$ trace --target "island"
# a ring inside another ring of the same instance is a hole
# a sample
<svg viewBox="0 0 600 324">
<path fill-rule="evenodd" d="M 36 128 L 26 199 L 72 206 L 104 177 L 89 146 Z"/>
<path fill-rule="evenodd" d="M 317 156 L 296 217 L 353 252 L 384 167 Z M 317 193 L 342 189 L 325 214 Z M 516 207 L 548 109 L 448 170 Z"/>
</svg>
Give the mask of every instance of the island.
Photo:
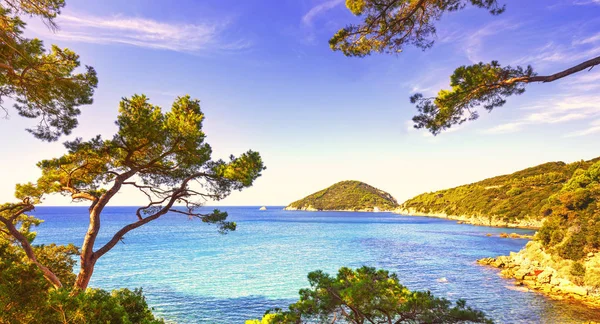
<svg viewBox="0 0 600 324">
<path fill-rule="evenodd" d="M 388 193 L 362 182 L 353 180 L 349 180 L 339 182 L 329 187 L 314 193 L 302 199 L 293 202 L 283 209 L 288 210 L 321 211 L 329 211 L 378 212 L 393 211 L 399 206 L 396 200 Z"/>
</svg>

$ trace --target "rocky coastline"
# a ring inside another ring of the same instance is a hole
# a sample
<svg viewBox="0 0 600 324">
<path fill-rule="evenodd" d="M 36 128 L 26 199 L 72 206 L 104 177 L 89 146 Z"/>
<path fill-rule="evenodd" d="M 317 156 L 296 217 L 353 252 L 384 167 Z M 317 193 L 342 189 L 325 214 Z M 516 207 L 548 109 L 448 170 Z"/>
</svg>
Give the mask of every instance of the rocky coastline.
<svg viewBox="0 0 600 324">
<path fill-rule="evenodd" d="M 553 254 L 547 253 L 538 241 L 531 241 L 518 253 L 511 252 L 509 256 L 500 256 L 496 258 L 485 258 L 477 261 L 479 265 L 489 266 L 500 269 L 503 277 L 516 280 L 515 285 L 526 291 L 536 291 L 556 300 L 576 301 L 591 307 L 600 309 L 600 253 L 589 253 L 583 260 L 577 261 L 567 260 Z"/>
<path fill-rule="evenodd" d="M 457 222 L 461 223 L 475 225 L 479 226 L 498 227 L 518 228 L 527 229 L 539 229 L 544 221 L 532 219 L 524 219 L 517 222 L 507 222 L 497 218 L 480 215 L 449 215 L 444 212 L 423 213 L 413 208 L 399 208 L 393 211 L 394 213 L 411 216 L 432 217 L 459 221 Z"/>
</svg>

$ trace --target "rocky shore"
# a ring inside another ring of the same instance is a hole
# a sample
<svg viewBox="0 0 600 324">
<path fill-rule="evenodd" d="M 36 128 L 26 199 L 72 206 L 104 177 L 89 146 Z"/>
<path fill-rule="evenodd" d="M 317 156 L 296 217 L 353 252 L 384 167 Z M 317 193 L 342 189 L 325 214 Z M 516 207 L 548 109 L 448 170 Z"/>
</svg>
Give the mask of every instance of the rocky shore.
<svg viewBox="0 0 600 324">
<path fill-rule="evenodd" d="M 505 233 L 501 233 L 497 236 L 501 238 L 520 239 L 533 239 L 534 237 L 534 235 L 521 234 L 515 233 L 509 233 L 511 234 Z M 493 234 L 489 233 L 487 233 L 486 236 L 490 237 L 494 236 Z"/>
<path fill-rule="evenodd" d="M 526 290 L 533 290 L 544 294 L 554 299 L 563 300 L 574 300 L 595 308 L 600 308 L 600 253 L 590 253 L 583 259 L 577 262 L 570 260 L 563 259 L 556 255 L 551 255 L 544 250 L 539 242 L 531 241 L 518 253 L 511 252 L 510 256 L 502 256 L 495 258 L 486 258 L 476 261 L 481 265 L 490 266 L 501 269 L 502 276 L 516 280 L 516 286 L 521 286 Z"/>
<path fill-rule="evenodd" d="M 533 219 L 524 219 L 517 222 L 507 222 L 501 219 L 480 215 L 449 215 L 443 212 L 431 213 L 426 213 L 420 212 L 412 208 L 404 209 L 406 208 L 399 208 L 393 211 L 395 213 L 404 215 L 415 216 L 431 217 L 455 220 L 461 223 L 481 226 L 502 227 L 532 229 L 539 229 L 542 225 L 542 221 Z"/>
</svg>

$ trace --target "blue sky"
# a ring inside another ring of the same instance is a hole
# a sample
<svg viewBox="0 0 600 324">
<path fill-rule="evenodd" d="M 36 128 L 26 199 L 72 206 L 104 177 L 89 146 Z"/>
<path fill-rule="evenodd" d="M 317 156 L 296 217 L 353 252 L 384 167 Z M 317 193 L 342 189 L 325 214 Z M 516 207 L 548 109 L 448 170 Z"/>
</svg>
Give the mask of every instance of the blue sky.
<svg viewBox="0 0 600 324">
<path fill-rule="evenodd" d="M 100 80 L 93 105 L 84 107 L 79 126 L 70 138 L 113 134 L 119 98 L 141 92 L 166 109 L 177 95 L 189 94 L 200 99 L 207 118 L 204 127 L 217 158 L 253 149 L 261 152 L 268 168 L 253 187 L 218 203 L 224 205 L 283 205 L 338 181 L 355 178 L 387 191 L 401 201 L 420 193 L 450 187 L 517 170 L 547 161 L 572 161 L 600 156 L 600 67 L 551 84 L 531 84 L 524 95 L 508 99 L 508 104 L 472 122 L 435 137 L 412 128 L 410 121 L 416 110 L 407 100 L 414 91 L 432 94 L 449 85 L 449 76 L 456 66 L 495 59 L 506 65 L 531 64 L 541 74 L 551 74 L 600 54 L 600 0 L 506 0 L 507 12 L 496 17 L 473 7 L 446 15 L 439 24 L 435 46 L 425 52 L 410 47 L 398 55 L 375 55 L 365 58 L 348 58 L 329 49 L 328 40 L 338 29 L 355 20 L 341 0 L 169 1 L 97 1 L 69 0 L 58 21 L 61 30 L 53 34 L 39 20 L 29 20 L 27 35 L 77 51 L 83 63 L 96 67 Z M 8 120 L 0 120 L 0 144 L 3 149 L 0 190 L 3 201 L 11 201 L 15 183 L 33 181 L 40 175 L 34 163 L 64 153 L 61 143 L 41 143 L 22 130 L 34 122 L 13 116 Z M 130 191 L 115 198 L 115 205 L 136 205 L 144 200 Z M 47 198 L 46 205 L 68 205 L 70 199 L 60 196 Z"/>
</svg>

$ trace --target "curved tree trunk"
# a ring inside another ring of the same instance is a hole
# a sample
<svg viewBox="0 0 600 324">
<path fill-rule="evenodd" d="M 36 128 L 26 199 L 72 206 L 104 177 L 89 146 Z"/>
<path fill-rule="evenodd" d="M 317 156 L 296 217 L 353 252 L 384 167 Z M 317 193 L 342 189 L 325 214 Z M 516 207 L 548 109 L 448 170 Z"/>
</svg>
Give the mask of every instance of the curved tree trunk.
<svg viewBox="0 0 600 324">
<path fill-rule="evenodd" d="M 95 264 L 99 256 L 99 255 L 94 252 L 94 244 L 100 229 L 101 221 L 100 217 L 103 209 L 113 196 L 118 192 L 122 185 L 123 181 L 132 176 L 136 173 L 136 170 L 131 170 L 118 176 L 117 177 L 112 187 L 98 199 L 93 199 L 93 202 L 89 209 L 89 226 L 81 248 L 80 261 L 80 270 L 76 280 L 72 294 L 76 294 L 86 289 L 93 273 Z"/>
<path fill-rule="evenodd" d="M 98 208 L 98 205 L 91 207 L 89 216 L 90 220 L 88 228 L 81 250 L 80 259 L 80 270 L 75 283 L 73 294 L 75 294 L 86 289 L 92 276 L 96 260 L 93 249 L 95 241 L 100 229 L 100 214 L 103 208 Z"/>
<path fill-rule="evenodd" d="M 81 260 L 80 270 L 75 282 L 74 287 L 74 292 L 75 294 L 86 289 L 89 284 L 91 277 L 93 273 L 96 260 L 92 259 L 90 260 Z"/>
<path fill-rule="evenodd" d="M 39 268 L 43 272 L 43 276 L 57 289 L 62 287 L 62 284 L 59 278 L 48 268 L 40 263 L 37 259 L 34 252 L 32 247 L 26 237 L 20 232 L 19 232 L 11 221 L 0 217 L 0 221 L 5 224 L 10 234 L 19 242 L 26 254 L 29 260 Z"/>
</svg>

